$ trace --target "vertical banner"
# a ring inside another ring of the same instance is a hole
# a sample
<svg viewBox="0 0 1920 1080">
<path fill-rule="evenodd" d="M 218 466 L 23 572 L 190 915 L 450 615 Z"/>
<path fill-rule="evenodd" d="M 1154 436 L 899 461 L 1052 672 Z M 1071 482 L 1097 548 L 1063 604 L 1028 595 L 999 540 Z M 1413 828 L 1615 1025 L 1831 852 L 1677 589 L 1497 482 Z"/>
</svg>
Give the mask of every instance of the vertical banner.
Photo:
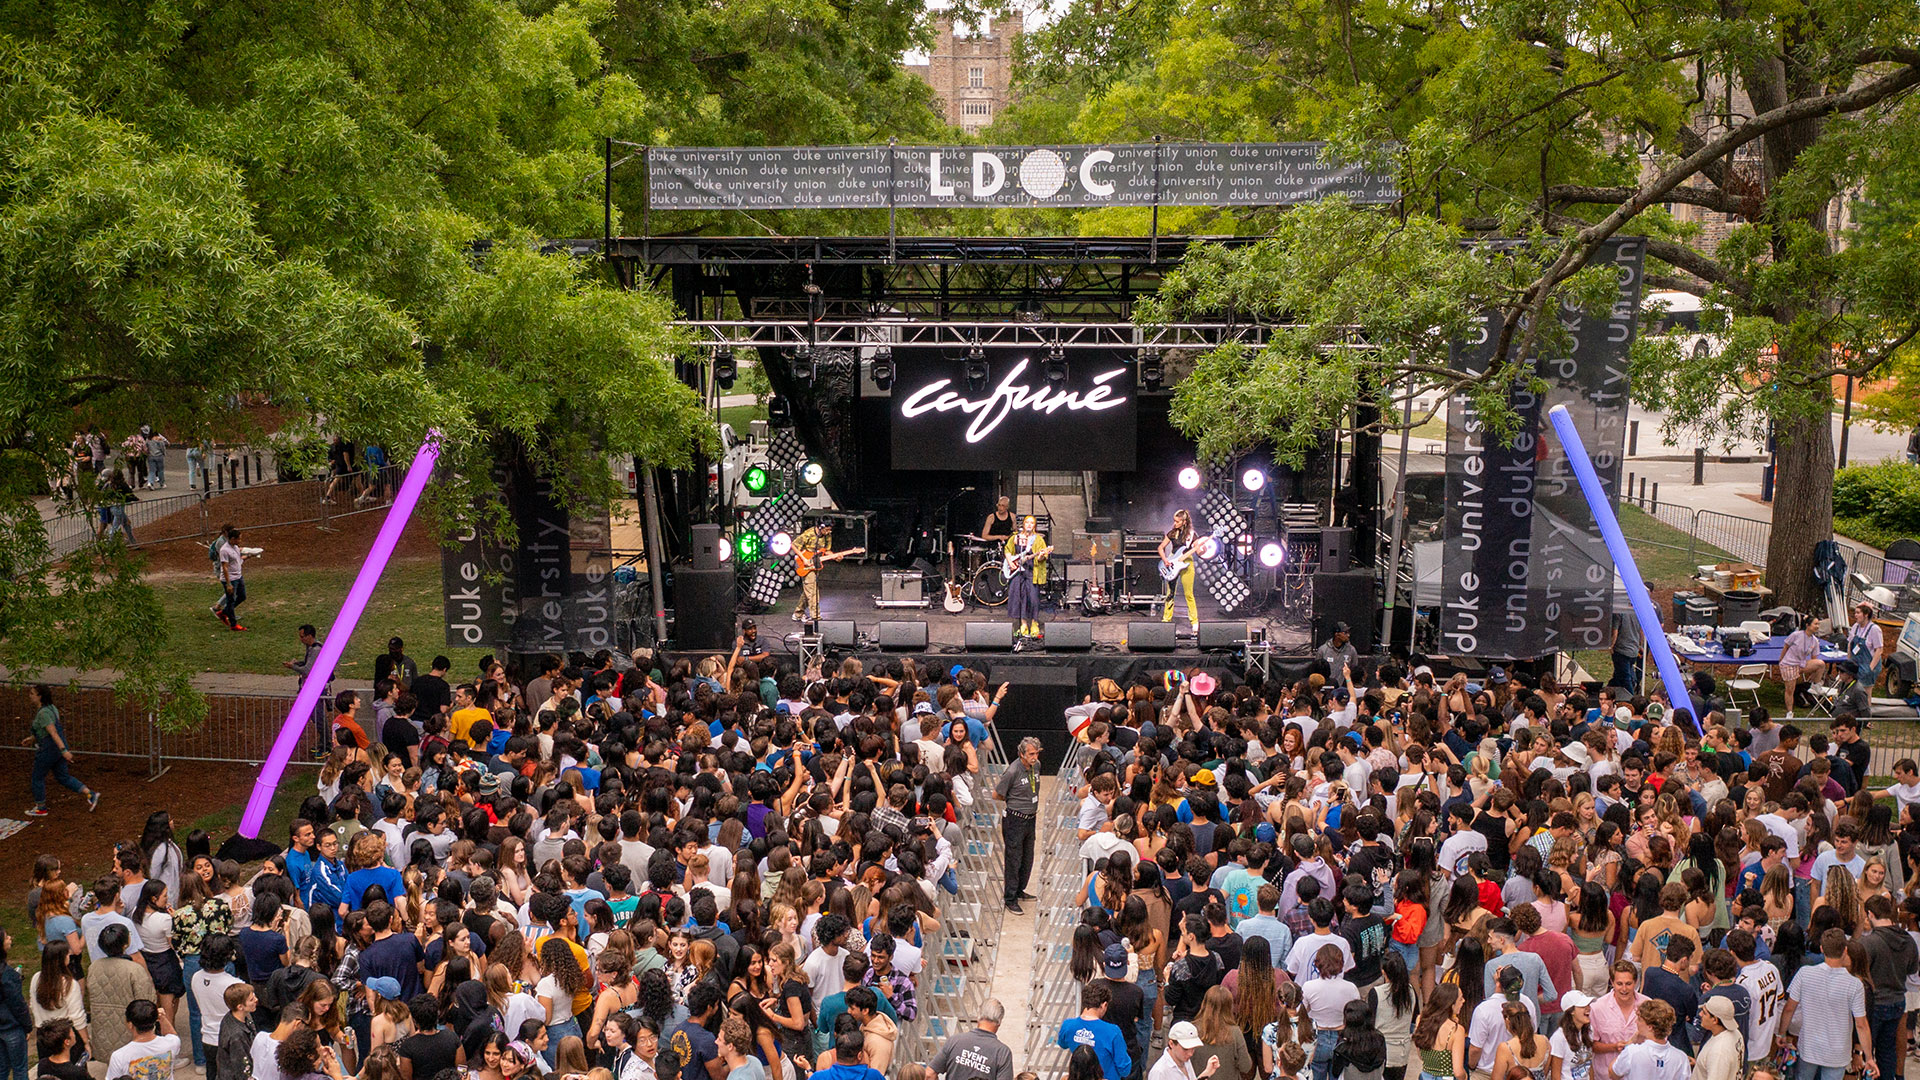
<svg viewBox="0 0 1920 1080">
<path fill-rule="evenodd" d="M 611 579 L 610 524 L 605 511 L 586 517 L 573 516 L 555 497 L 549 481 L 505 470 L 497 478 L 508 499 L 518 532 L 518 544 L 510 549 L 491 543 L 470 530 L 459 538 L 457 548 L 443 552 L 443 606 L 448 646 L 504 648 L 516 654 L 590 652 L 614 646 L 617 612 Z"/>
<path fill-rule="evenodd" d="M 494 646 L 507 642 L 508 612 L 514 609 L 516 583 L 513 553 L 483 542 L 476 529 L 469 527 L 457 539 L 458 548 L 442 552 L 443 600 L 446 646 L 458 648 Z"/>
<path fill-rule="evenodd" d="M 1597 251 L 1594 262 L 1618 269 L 1618 290 L 1610 309 L 1598 316 L 1563 305 L 1556 313 L 1566 337 L 1548 355 L 1527 357 L 1524 376 L 1508 395 L 1520 425 L 1510 441 L 1491 433 L 1466 394 L 1449 401 L 1447 452 L 1447 509 L 1442 584 L 1441 639 L 1446 653 L 1494 658 L 1529 659 L 1568 649 L 1605 647 L 1616 593 L 1613 562 L 1559 444 L 1544 437 L 1543 417 L 1550 408 L 1565 405 L 1593 457 L 1593 464 L 1611 500 L 1616 498 L 1628 403 L 1628 354 L 1637 325 L 1645 242 L 1637 238 L 1614 238 Z M 1477 376 L 1492 368 L 1500 324 L 1498 312 L 1479 315 L 1466 339 L 1454 345 L 1454 369 Z M 1535 378 L 1545 383 L 1544 395 L 1528 384 Z"/>
</svg>

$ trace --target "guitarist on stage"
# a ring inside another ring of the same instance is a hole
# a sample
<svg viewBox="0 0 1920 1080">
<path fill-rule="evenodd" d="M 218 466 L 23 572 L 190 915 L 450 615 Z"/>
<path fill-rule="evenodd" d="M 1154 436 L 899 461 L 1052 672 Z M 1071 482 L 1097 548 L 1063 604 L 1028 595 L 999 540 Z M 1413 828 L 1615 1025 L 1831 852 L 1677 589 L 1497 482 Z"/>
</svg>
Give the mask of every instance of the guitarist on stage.
<svg viewBox="0 0 1920 1080">
<path fill-rule="evenodd" d="M 1036 517 L 1028 516 L 1023 519 L 1021 530 L 1007 539 L 1004 548 L 1008 570 L 1009 586 L 1008 607 L 1021 636 L 1031 638 L 1039 637 L 1041 632 L 1038 621 L 1039 586 L 1046 583 L 1048 546 L 1045 539 L 1037 531 Z"/>
<path fill-rule="evenodd" d="M 820 616 L 818 566 L 820 554 L 831 552 L 832 534 L 832 520 L 822 520 L 795 538 L 793 550 L 801 555 L 803 571 L 800 575 L 803 595 L 800 607 L 792 614 L 795 621 L 818 620 Z M 811 560 L 811 567 L 803 566 Z"/>
<path fill-rule="evenodd" d="M 1170 566 L 1178 559 L 1184 558 L 1185 562 L 1177 577 L 1183 593 L 1189 620 L 1197 634 L 1199 621 L 1194 588 L 1195 575 L 1194 546 L 1197 538 L 1188 510 L 1182 509 L 1175 512 L 1172 528 L 1165 533 L 1158 547 L 1158 553 L 1162 563 Z M 1174 605 L 1173 580 L 1167 580 L 1163 622 L 1173 621 Z"/>
</svg>

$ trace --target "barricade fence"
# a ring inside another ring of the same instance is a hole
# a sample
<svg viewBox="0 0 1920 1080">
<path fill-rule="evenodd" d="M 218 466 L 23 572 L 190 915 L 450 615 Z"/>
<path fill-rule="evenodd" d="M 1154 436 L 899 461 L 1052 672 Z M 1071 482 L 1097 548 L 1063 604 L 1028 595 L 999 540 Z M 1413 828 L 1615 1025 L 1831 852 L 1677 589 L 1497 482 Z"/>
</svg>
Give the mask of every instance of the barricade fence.
<svg viewBox="0 0 1920 1080">
<path fill-rule="evenodd" d="M 60 709 L 62 733 L 74 754 L 146 760 L 151 780 L 165 773 L 172 762 L 187 761 L 258 764 L 265 760 L 295 700 L 291 696 L 207 694 L 209 714 L 199 726 L 187 731 L 162 731 L 153 714 L 128 698 L 104 687 L 56 688 L 55 704 Z M 21 726 L 35 711 L 24 684 L 0 684 L 0 715 L 20 717 Z M 325 725 L 318 721 L 308 724 L 294 763 L 312 762 L 327 745 Z M 29 754 L 33 752 L 9 740 L 6 748 Z"/>
<path fill-rule="evenodd" d="M 317 523 L 324 529 L 330 520 L 384 508 L 397 491 L 403 468 L 391 465 L 337 477 L 281 482 L 269 478 L 228 485 L 223 480 L 230 470 L 208 471 L 208 488 L 179 494 L 137 493 L 135 500 L 124 505 L 135 547 L 189 538 L 209 538 L 228 521 L 243 529 Z M 54 557 L 66 557 L 102 537 L 106 528 L 98 508 L 73 508 L 50 517 L 43 524 Z"/>
<path fill-rule="evenodd" d="M 1079 799 L 1074 795 L 1080 785 L 1085 762 L 1085 747 L 1075 741 L 1062 764 L 1051 796 L 1043 801 L 1037 823 L 1036 900 L 1035 955 L 1029 990 L 1029 1018 L 1024 1047 L 1026 1068 L 1045 1078 L 1065 1075 L 1069 1054 L 1057 1045 L 1061 1022 L 1080 1012 L 1079 985 L 1071 974 L 1072 934 L 1080 920 L 1084 898 L 1081 890 L 1086 874 L 1077 836 Z"/>
</svg>

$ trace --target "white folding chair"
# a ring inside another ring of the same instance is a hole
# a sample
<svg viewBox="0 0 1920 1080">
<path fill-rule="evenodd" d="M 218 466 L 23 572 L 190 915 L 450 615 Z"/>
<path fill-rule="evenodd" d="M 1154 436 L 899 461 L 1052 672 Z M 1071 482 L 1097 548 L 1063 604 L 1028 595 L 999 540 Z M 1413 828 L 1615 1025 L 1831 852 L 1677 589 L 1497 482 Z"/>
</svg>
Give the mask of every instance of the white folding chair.
<svg viewBox="0 0 1920 1080">
<path fill-rule="evenodd" d="M 1740 695 L 1745 694 L 1754 709 L 1760 708 L 1759 693 L 1762 682 L 1769 672 L 1769 664 L 1742 664 L 1736 671 L 1734 677 L 1727 682 L 1729 702 L 1736 703 L 1740 700 Z"/>
</svg>

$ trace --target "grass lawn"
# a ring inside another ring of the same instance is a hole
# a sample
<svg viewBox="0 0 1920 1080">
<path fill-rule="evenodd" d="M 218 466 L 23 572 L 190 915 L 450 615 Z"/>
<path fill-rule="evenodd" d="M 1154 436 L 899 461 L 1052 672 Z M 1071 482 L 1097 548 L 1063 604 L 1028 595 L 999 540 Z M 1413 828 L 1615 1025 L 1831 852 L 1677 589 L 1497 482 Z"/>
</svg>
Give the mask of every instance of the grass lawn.
<svg viewBox="0 0 1920 1080">
<path fill-rule="evenodd" d="M 748 434 L 750 422 L 757 419 L 766 419 L 768 410 L 762 405 L 737 405 L 722 407 L 719 411 L 719 422 L 731 424 L 736 435 L 743 438 Z"/>
<path fill-rule="evenodd" d="M 1735 561 L 1729 554 L 1711 545 L 1693 539 L 1685 532 L 1662 523 L 1649 514 L 1631 505 L 1620 505 L 1618 511 L 1622 530 L 1628 539 L 1643 578 L 1651 591 L 1685 589 L 1701 564 Z"/>
<path fill-rule="evenodd" d="M 167 652 L 194 671 L 266 674 L 288 674 L 281 661 L 299 658 L 298 626 L 312 622 L 324 637 L 358 570 L 353 566 L 320 569 L 264 567 L 247 568 L 248 599 L 239 610 L 248 632 L 232 633 L 208 611 L 218 592 L 206 579 L 163 579 L 154 586 L 164 613 Z M 445 646 L 440 561 L 414 559 L 390 564 L 339 665 L 339 678 L 370 681 L 374 658 L 385 649 L 387 638 L 400 635 L 423 672 L 434 654 L 448 655 L 458 672 L 468 672 L 488 650 Z"/>
</svg>

